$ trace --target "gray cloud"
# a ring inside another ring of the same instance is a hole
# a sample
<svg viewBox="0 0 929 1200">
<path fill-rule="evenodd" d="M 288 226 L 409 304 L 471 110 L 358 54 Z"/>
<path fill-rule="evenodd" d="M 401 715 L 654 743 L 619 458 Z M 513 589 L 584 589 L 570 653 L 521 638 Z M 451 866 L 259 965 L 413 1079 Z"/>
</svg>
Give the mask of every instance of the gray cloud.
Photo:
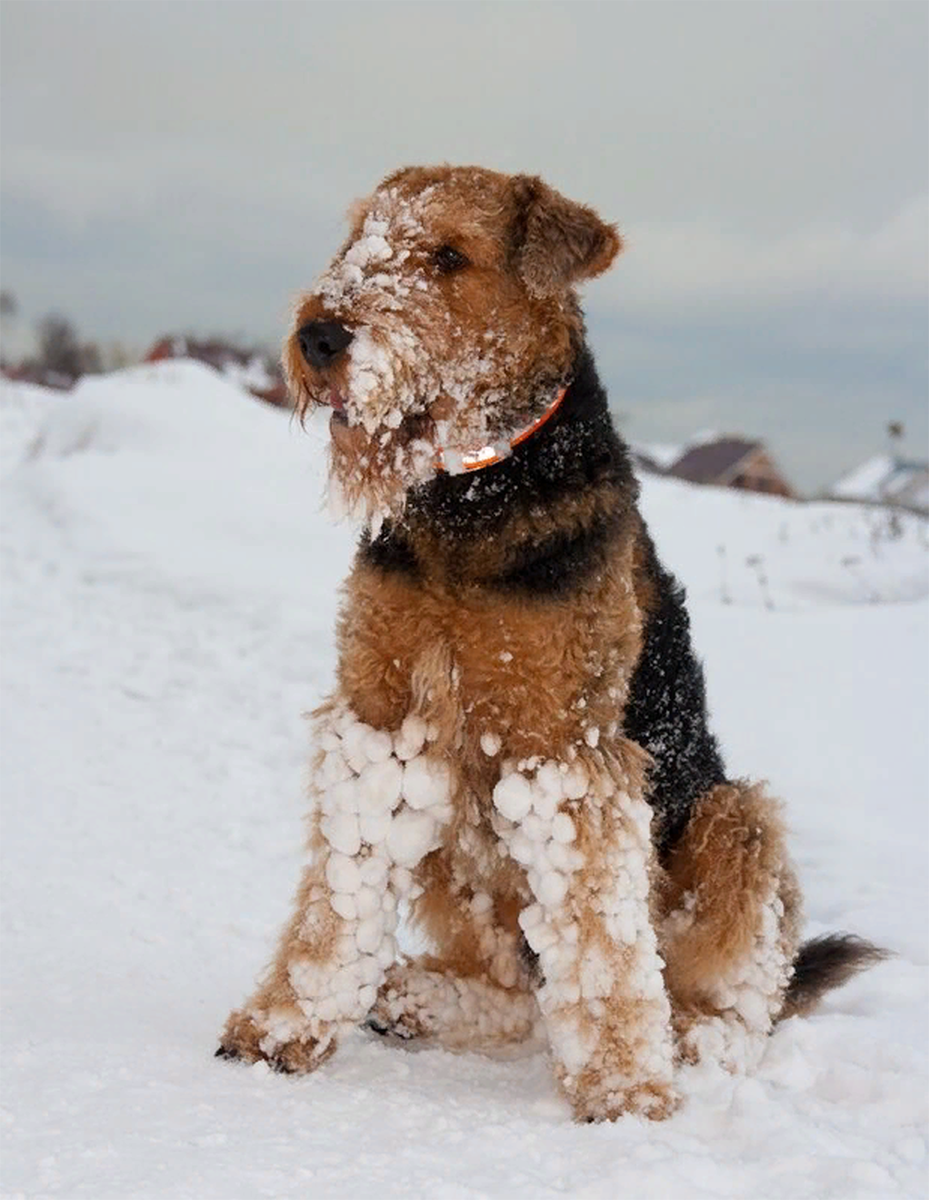
<svg viewBox="0 0 929 1200">
<path fill-rule="evenodd" d="M 536 172 L 620 222 L 630 248 L 615 270 L 588 290 L 588 311 L 603 371 L 635 437 L 682 436 L 705 423 L 769 435 L 800 482 L 811 487 L 877 445 L 886 419 L 906 419 L 917 451 L 926 441 L 927 7 L 893 0 L 873 3 L 335 4 L 34 1 L 2 7 L 2 274 L 27 311 L 69 310 L 89 335 L 143 344 L 166 329 L 236 330 L 275 341 L 292 295 L 318 272 L 340 237 L 346 203 L 402 162 L 447 160 Z"/>
</svg>

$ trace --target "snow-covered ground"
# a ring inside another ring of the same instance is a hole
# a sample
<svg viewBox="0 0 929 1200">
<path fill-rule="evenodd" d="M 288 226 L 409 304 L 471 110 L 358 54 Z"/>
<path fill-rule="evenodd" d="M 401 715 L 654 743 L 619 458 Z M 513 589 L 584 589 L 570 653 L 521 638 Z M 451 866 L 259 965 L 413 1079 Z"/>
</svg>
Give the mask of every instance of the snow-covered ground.
<svg viewBox="0 0 929 1200">
<path fill-rule="evenodd" d="M 171 362 L 86 381 L 70 396 L 7 384 L 0 395 L 2 420 L 3 1196 L 104 1199 L 249 1200 L 254 1197 L 583 1200 L 919 1197 L 926 1189 L 928 545 L 925 525 L 907 515 L 895 531 L 873 509 L 802 505 L 646 479 L 643 504 L 664 557 L 689 585 L 697 644 L 707 663 L 711 706 L 734 772 L 765 776 L 786 799 L 812 933 L 848 928 L 891 948 L 898 955 L 829 997 L 819 1014 L 778 1027 L 754 1078 L 732 1078 L 708 1066 L 683 1071 L 684 1106 L 669 1122 L 574 1126 L 539 1051 L 508 1061 L 395 1048 L 360 1032 L 313 1077 L 292 1078 L 214 1060 L 217 1031 L 267 958 L 296 881 L 301 849 L 306 730 L 300 716 L 328 691 L 334 664 L 332 633 L 338 585 L 352 554 L 353 531 L 331 523 L 321 505 L 325 425 L 301 427 L 198 364 Z"/>
</svg>

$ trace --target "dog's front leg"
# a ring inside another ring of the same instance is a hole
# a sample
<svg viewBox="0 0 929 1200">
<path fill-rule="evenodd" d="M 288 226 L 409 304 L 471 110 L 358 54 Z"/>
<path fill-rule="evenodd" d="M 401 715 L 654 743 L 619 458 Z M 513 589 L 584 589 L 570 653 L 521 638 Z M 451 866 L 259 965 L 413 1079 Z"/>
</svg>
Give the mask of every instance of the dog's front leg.
<svg viewBox="0 0 929 1200">
<path fill-rule="evenodd" d="M 520 923 L 531 948 L 538 954 L 543 981 L 537 993 L 559 1081 L 579 1120 L 614 1119 L 627 1111 L 661 1119 L 674 1110 L 670 1013 L 650 911 L 651 842 L 649 808 L 634 783 L 635 772 L 595 754 L 585 763 L 531 762 L 505 772 L 493 793 L 497 830 L 510 854 L 524 866 L 535 902 L 521 913 Z"/>
<path fill-rule="evenodd" d="M 411 888 L 411 869 L 440 843 L 441 830 L 450 813 L 450 768 L 429 750 L 424 721 L 411 715 L 394 735 L 365 726 L 345 703 L 335 702 L 320 713 L 317 730 L 319 750 L 311 783 L 316 806 L 312 816 L 311 861 L 301 880 L 293 916 L 283 932 L 273 964 L 264 981 L 243 1008 L 232 1013 L 222 1034 L 218 1055 L 250 1061 L 265 1059 L 281 1071 L 310 1072 L 334 1051 L 339 1032 L 362 1021 L 374 1003 L 379 985 L 396 956 L 397 904 Z"/>
</svg>

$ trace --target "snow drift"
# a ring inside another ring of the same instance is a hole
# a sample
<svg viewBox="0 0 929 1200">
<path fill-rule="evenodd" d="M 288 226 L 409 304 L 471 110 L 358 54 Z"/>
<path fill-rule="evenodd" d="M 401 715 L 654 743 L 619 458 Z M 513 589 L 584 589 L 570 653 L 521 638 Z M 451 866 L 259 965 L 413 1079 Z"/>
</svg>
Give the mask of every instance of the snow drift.
<svg viewBox="0 0 929 1200">
<path fill-rule="evenodd" d="M 927 544 L 925 523 L 905 514 L 895 527 L 873 508 L 799 504 L 646 478 L 642 504 L 663 558 L 689 587 L 697 648 L 706 660 L 711 710 L 733 773 L 765 777 L 786 800 L 812 935 L 844 927 L 889 947 L 897 956 L 829 997 L 818 1015 L 779 1026 L 754 1077 L 736 1079 L 708 1066 L 683 1071 L 684 1108 L 663 1126 L 628 1118 L 612 1126 L 574 1127 L 540 1052 L 503 1062 L 427 1049 L 403 1052 L 361 1032 L 313 1077 L 289 1079 L 213 1061 L 216 1032 L 269 953 L 299 873 L 306 736 L 301 718 L 331 687 L 337 589 L 353 551 L 354 531 L 331 523 L 324 510 L 325 425 L 300 426 L 197 363 L 171 362 L 84 380 L 73 395 L 5 383 L 0 398 L 2 443 L 3 1053 L 3 1186 L 8 1196 L 246 1200 L 251 1197 L 556 1197 L 882 1197 L 923 1195 L 926 1153 L 926 912 Z"/>
</svg>

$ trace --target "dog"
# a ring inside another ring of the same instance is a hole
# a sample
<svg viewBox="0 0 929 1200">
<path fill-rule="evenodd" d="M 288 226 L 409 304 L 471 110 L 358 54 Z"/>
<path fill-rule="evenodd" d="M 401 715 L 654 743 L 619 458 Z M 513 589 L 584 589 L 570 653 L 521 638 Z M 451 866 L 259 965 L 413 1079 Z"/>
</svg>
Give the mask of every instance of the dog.
<svg viewBox="0 0 929 1200">
<path fill-rule="evenodd" d="M 787 853 L 781 808 L 760 784 L 729 779 L 708 722 L 702 669 L 693 652 L 683 591 L 661 564 L 636 504 L 638 488 L 627 449 L 615 431 L 587 342 L 576 286 L 608 269 L 623 245 L 615 227 L 534 177 L 444 166 L 398 170 L 350 213 L 352 232 L 313 290 L 299 300 L 282 356 L 297 413 L 330 407 L 332 497 L 364 527 L 338 620 L 338 663 L 335 693 L 316 712 L 309 861 L 273 962 L 254 995 L 228 1019 L 216 1055 L 307 1073 L 333 1054 L 340 1032 L 361 1023 L 389 1037 L 426 1037 L 455 1048 L 501 1046 L 544 1033 L 561 1090 L 580 1121 L 613 1120 L 626 1112 L 664 1119 L 677 1105 L 675 1064 L 710 1058 L 735 1071 L 752 1067 L 776 1021 L 809 1010 L 822 994 L 883 954 L 851 935 L 831 935 L 800 946 L 801 896 Z M 395 937 L 401 903 L 432 942 L 432 954 L 399 960 Z"/>
</svg>

